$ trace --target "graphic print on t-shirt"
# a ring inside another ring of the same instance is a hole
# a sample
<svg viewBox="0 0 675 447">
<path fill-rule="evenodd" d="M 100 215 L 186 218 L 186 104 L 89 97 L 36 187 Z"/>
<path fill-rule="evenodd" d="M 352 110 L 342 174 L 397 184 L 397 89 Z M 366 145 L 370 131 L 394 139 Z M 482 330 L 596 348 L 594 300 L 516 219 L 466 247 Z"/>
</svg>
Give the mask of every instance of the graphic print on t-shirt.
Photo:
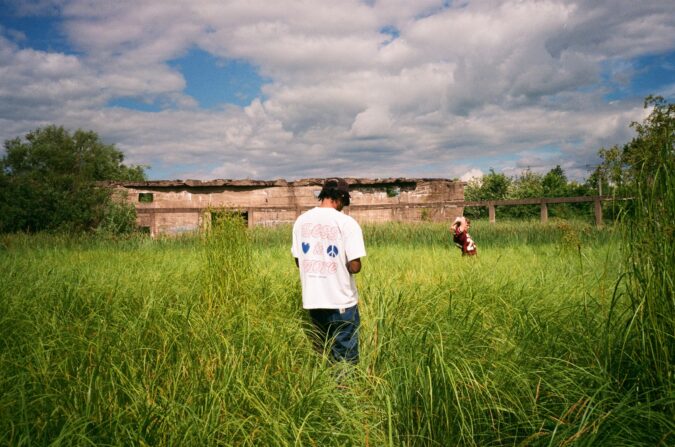
<svg viewBox="0 0 675 447">
<path fill-rule="evenodd" d="M 326 260 L 325 256 L 327 255 L 331 258 L 337 258 L 339 251 L 337 245 L 329 243 L 336 241 L 339 231 L 337 226 L 308 223 L 304 223 L 301 229 L 301 236 L 303 240 L 301 246 L 304 254 L 309 256 L 302 259 L 302 268 L 306 273 L 324 277 L 328 275 L 334 275 L 337 271 L 337 265 L 335 260 Z M 325 243 L 328 243 L 327 249 Z"/>
<path fill-rule="evenodd" d="M 471 237 L 467 234 L 466 252 L 469 253 L 473 252 L 477 249 L 476 248 L 475 244 Z"/>
<path fill-rule="evenodd" d="M 314 248 L 312 252 L 313 255 L 320 256 L 323 254 L 323 244 L 320 242 L 319 242 L 314 245 Z"/>
</svg>

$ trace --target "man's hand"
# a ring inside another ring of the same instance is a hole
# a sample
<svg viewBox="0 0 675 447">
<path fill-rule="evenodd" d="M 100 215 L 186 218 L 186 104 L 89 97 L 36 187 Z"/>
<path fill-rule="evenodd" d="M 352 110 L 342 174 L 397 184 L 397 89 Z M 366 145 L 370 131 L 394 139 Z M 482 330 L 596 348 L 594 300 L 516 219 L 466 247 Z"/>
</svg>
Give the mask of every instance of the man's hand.
<svg viewBox="0 0 675 447">
<path fill-rule="evenodd" d="M 360 272 L 361 268 L 361 263 L 360 258 L 358 258 L 347 262 L 347 269 L 350 274 L 356 274 Z"/>
</svg>

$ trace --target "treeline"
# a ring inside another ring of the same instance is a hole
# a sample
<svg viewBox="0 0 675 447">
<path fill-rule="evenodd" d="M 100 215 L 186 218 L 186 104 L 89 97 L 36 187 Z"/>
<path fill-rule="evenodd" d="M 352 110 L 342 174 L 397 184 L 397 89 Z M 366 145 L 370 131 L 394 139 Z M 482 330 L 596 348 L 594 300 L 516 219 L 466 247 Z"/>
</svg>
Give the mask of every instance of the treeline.
<svg viewBox="0 0 675 447">
<path fill-rule="evenodd" d="M 0 160 L 0 233 L 51 231 L 79 232 L 84 231 L 99 231 L 119 233 L 135 230 L 135 208 L 113 199 L 109 188 L 99 186 L 99 182 L 114 180 L 144 180 L 146 176 L 143 166 L 128 166 L 123 163 L 125 155 L 112 145 L 104 144 L 95 132 L 79 130 L 72 133 L 61 127 L 49 126 L 28 133 L 24 139 L 18 138 L 5 141 L 4 146 L 5 152 Z"/>
<path fill-rule="evenodd" d="M 502 173 L 496 173 L 493 169 L 486 175 L 481 178 L 469 181 L 465 188 L 465 201 L 479 201 L 534 198 L 547 197 L 569 197 L 598 195 L 597 187 L 590 182 L 580 183 L 569 181 L 563 169 L 559 165 L 544 175 L 526 169 L 520 176 L 509 177 Z M 593 214 L 588 203 L 573 203 L 571 204 L 559 204 L 549 207 L 549 214 L 553 217 L 572 217 Z M 499 215 L 503 217 L 524 218 L 530 218 L 539 217 L 540 209 L 538 205 L 511 205 L 499 207 Z M 465 215 L 474 219 L 488 217 L 488 207 L 466 207 L 464 211 Z"/>
<path fill-rule="evenodd" d="M 480 201 L 545 197 L 563 197 L 609 195 L 620 198 L 634 197 L 638 190 L 642 173 L 656 172 L 662 157 L 664 148 L 672 154 L 673 148 L 673 134 L 675 127 L 675 105 L 658 96 L 650 96 L 645 99 L 644 108 L 651 109 L 649 116 L 642 122 L 633 122 L 630 126 L 636 133 L 635 137 L 623 145 L 616 145 L 610 148 L 601 148 L 598 152 L 601 162 L 584 183 L 569 181 L 563 169 L 559 165 L 542 175 L 526 170 L 520 176 L 510 177 L 492 170 L 481 179 L 468 182 L 465 189 L 465 201 Z M 580 217 L 593 215 L 591 207 L 586 203 L 571 203 L 549 206 L 549 215 L 553 217 Z M 540 208 L 536 205 L 498 207 L 498 214 L 503 217 L 524 218 L 534 218 L 539 216 Z M 632 206 L 630 201 L 605 204 L 605 212 L 611 217 L 622 211 L 626 206 Z M 464 212 L 468 217 L 477 218 L 488 217 L 488 207 L 467 207 Z"/>
</svg>

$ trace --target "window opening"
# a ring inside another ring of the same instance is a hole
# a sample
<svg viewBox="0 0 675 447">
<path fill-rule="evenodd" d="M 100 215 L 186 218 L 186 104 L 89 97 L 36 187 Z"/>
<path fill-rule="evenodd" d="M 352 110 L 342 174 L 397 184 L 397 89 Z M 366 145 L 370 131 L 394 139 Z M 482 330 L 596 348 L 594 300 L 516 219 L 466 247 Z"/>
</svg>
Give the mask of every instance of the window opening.
<svg viewBox="0 0 675 447">
<path fill-rule="evenodd" d="M 397 186 L 388 186 L 387 188 L 386 186 L 386 191 L 387 197 L 396 197 L 400 196 L 401 188 Z"/>
<path fill-rule="evenodd" d="M 211 211 L 211 223 L 212 225 L 216 224 L 219 220 L 224 219 L 230 216 L 239 216 L 243 221 L 246 226 L 248 226 L 249 213 L 246 211 L 232 211 L 228 210 L 226 211 Z"/>
<path fill-rule="evenodd" d="M 138 197 L 138 201 L 142 203 L 152 203 L 154 199 L 154 194 L 152 193 L 139 193 Z"/>
</svg>

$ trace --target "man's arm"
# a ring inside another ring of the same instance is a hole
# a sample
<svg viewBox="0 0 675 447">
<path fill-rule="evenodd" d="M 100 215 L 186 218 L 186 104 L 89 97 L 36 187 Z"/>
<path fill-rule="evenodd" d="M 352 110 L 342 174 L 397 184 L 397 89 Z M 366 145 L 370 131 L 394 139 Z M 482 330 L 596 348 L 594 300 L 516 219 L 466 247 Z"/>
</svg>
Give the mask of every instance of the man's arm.
<svg viewBox="0 0 675 447">
<path fill-rule="evenodd" d="M 358 258 L 347 262 L 347 269 L 350 274 L 356 274 L 360 272 L 361 268 L 361 263 L 360 258 Z"/>
</svg>

